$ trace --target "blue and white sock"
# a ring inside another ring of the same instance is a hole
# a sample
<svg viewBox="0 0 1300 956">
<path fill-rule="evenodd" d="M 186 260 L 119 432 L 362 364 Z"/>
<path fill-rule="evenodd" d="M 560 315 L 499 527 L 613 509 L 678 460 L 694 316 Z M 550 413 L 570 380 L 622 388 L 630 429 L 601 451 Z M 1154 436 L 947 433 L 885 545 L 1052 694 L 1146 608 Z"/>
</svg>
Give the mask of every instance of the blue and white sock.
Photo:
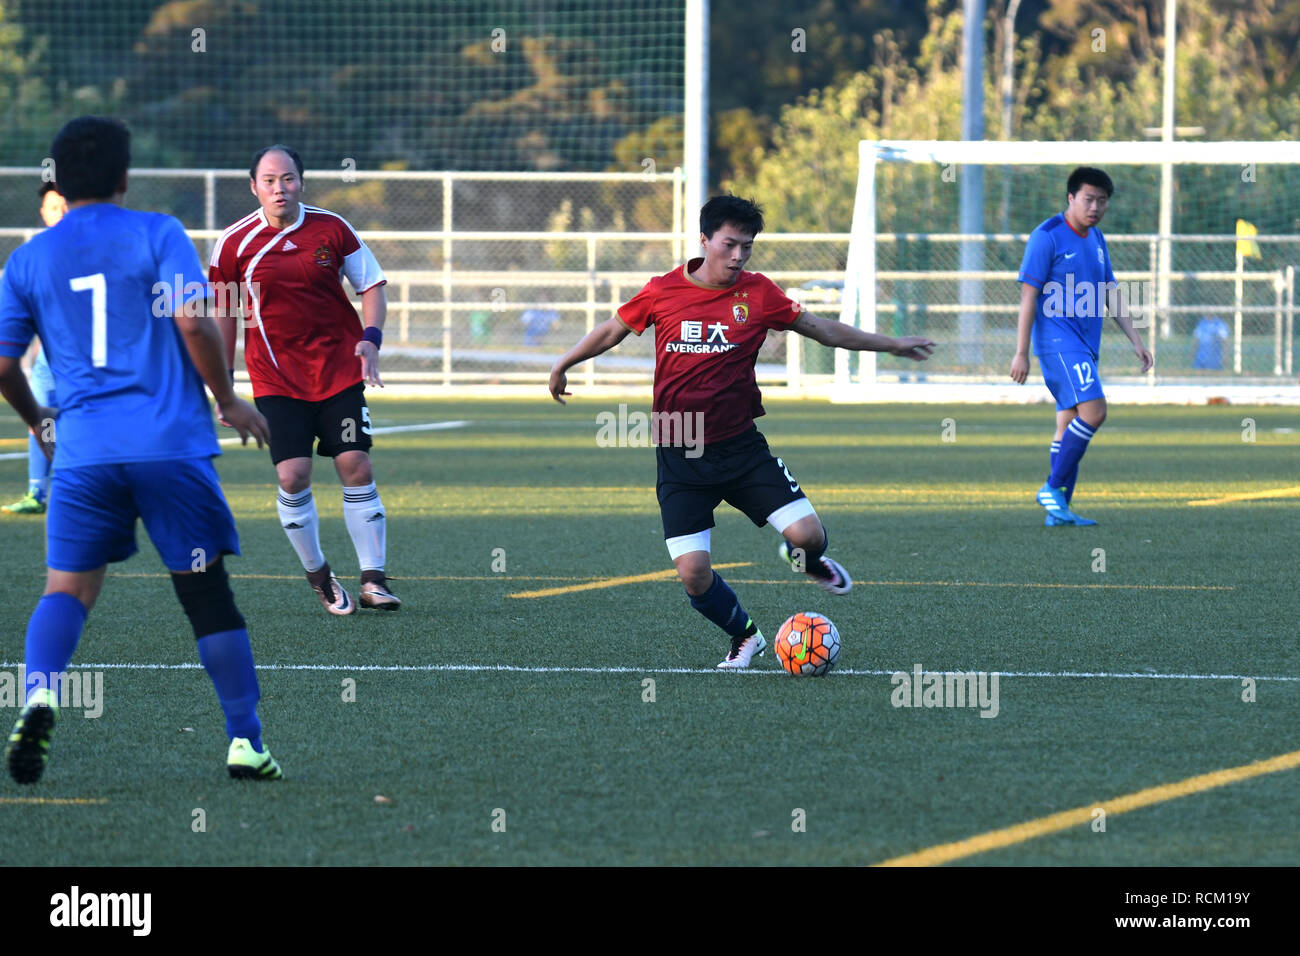
<svg viewBox="0 0 1300 956">
<path fill-rule="evenodd" d="M 1054 488 L 1070 487 L 1072 493 L 1079 463 L 1096 431 L 1096 427 L 1090 425 L 1077 415 L 1068 425 L 1060 443 L 1060 450 L 1056 457 L 1048 483 Z"/>
<path fill-rule="evenodd" d="M 1067 504 L 1071 501 L 1078 472 L 1077 462 L 1075 466 L 1065 477 L 1064 484 L 1065 491 L 1064 496 Z M 1061 447 L 1060 441 L 1054 440 L 1050 447 L 1050 463 L 1048 481 L 1051 482 L 1051 473 L 1055 469 L 1056 463 Z"/>
</svg>

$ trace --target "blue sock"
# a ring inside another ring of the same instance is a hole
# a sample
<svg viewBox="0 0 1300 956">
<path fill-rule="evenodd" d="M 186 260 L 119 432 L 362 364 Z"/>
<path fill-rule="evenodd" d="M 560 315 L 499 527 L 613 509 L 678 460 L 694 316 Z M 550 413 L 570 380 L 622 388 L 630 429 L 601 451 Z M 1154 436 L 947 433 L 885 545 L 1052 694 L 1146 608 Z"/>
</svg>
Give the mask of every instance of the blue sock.
<svg viewBox="0 0 1300 956">
<path fill-rule="evenodd" d="M 40 446 L 35 437 L 29 434 L 28 439 L 28 462 L 29 492 L 40 501 L 44 502 L 48 494 L 50 469 L 50 463 L 42 452 Z"/>
<path fill-rule="evenodd" d="M 30 619 L 26 634 L 26 694 L 36 687 L 53 688 L 51 674 L 64 674 L 78 643 L 88 611 L 76 597 L 66 593 L 55 592 L 42 596 Z"/>
<path fill-rule="evenodd" d="M 712 585 L 704 594 L 697 596 L 689 595 L 691 606 L 734 638 L 746 634 L 750 618 L 741 606 L 735 593 L 730 586 L 714 571 Z"/>
<path fill-rule="evenodd" d="M 247 629 L 241 628 L 206 635 L 197 641 L 200 660 L 212 680 L 226 718 L 226 731 L 231 739 L 238 737 L 248 738 L 257 752 L 263 750 L 260 735 L 261 726 L 255 709 L 260 695 Z"/>
<path fill-rule="evenodd" d="M 1077 467 L 1095 433 L 1095 428 L 1076 416 L 1068 425 L 1061 440 L 1061 447 L 1053 466 L 1048 482 L 1054 488 L 1065 487 L 1072 471 L 1077 478 Z"/>
<path fill-rule="evenodd" d="M 1067 504 L 1071 501 L 1074 492 L 1078 474 L 1078 462 L 1065 476 L 1064 481 L 1064 494 Z"/>
<path fill-rule="evenodd" d="M 1065 489 L 1064 495 L 1068 504 L 1071 500 L 1074 490 L 1074 486 L 1077 480 L 1078 466 L 1077 461 L 1074 468 L 1065 475 L 1063 485 Z M 1050 464 L 1048 482 L 1051 483 L 1051 475 L 1055 467 L 1061 447 L 1060 441 L 1054 440 L 1050 447 Z"/>
</svg>

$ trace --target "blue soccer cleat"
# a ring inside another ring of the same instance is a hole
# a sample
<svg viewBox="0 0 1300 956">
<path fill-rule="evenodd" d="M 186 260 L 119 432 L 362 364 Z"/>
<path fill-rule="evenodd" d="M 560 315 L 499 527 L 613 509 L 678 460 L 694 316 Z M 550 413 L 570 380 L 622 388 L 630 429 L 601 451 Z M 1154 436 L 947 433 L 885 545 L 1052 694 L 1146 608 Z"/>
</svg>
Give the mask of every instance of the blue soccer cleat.
<svg viewBox="0 0 1300 956">
<path fill-rule="evenodd" d="M 1096 525 L 1096 521 L 1078 516 L 1071 511 L 1064 496 L 1064 489 L 1054 488 L 1046 482 L 1039 490 L 1037 494 L 1037 501 L 1047 512 L 1044 524 L 1049 527 L 1067 524 L 1081 526 Z"/>
</svg>

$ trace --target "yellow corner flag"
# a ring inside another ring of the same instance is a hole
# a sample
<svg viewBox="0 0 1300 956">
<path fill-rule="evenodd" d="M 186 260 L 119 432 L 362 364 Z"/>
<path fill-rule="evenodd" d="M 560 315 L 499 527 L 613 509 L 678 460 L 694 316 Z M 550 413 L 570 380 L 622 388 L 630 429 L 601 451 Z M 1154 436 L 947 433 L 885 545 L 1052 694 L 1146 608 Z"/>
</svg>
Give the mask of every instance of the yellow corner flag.
<svg viewBox="0 0 1300 956">
<path fill-rule="evenodd" d="M 1249 238 L 1243 238 L 1257 235 L 1257 228 L 1252 224 L 1242 219 L 1236 219 L 1236 234 L 1238 238 L 1236 245 L 1236 253 L 1244 258 L 1262 258 L 1258 244 Z"/>
</svg>

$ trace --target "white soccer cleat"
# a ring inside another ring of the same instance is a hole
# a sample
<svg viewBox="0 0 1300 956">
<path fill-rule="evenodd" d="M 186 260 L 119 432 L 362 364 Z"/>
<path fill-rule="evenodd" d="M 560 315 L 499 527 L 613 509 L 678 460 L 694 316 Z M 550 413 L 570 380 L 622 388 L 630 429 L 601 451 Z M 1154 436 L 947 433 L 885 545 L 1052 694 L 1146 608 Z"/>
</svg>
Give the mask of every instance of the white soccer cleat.
<svg viewBox="0 0 1300 956">
<path fill-rule="evenodd" d="M 394 611 L 399 609 L 402 603 L 400 599 L 390 591 L 386 577 L 382 577 L 376 580 L 363 581 L 359 595 L 359 600 L 362 607 L 372 609 Z"/>
<path fill-rule="evenodd" d="M 353 614 L 356 610 L 356 605 L 334 575 L 330 574 L 328 578 L 320 585 L 312 584 L 313 589 L 327 611 L 334 615 L 343 616 Z"/>
<path fill-rule="evenodd" d="M 832 572 L 832 576 L 828 578 L 814 576 L 815 582 L 826 591 L 834 595 L 844 595 L 850 592 L 852 588 L 852 581 L 845 568 L 833 559 L 823 555 L 821 561 L 825 568 Z"/>
<path fill-rule="evenodd" d="M 842 595 L 849 593 L 852 587 L 852 581 L 846 570 L 837 562 L 823 555 L 821 559 L 822 565 L 831 572 L 831 577 L 823 577 L 804 570 L 816 583 L 831 594 Z M 792 569 L 797 572 L 801 571 L 789 549 L 788 543 L 783 540 L 778 552 L 782 560 L 790 564 Z"/>
<path fill-rule="evenodd" d="M 716 666 L 720 669 L 740 669 L 747 668 L 755 657 L 761 656 L 766 648 L 766 642 L 761 633 L 756 630 L 753 634 L 747 637 L 732 637 L 732 650 L 727 658 Z"/>
</svg>

